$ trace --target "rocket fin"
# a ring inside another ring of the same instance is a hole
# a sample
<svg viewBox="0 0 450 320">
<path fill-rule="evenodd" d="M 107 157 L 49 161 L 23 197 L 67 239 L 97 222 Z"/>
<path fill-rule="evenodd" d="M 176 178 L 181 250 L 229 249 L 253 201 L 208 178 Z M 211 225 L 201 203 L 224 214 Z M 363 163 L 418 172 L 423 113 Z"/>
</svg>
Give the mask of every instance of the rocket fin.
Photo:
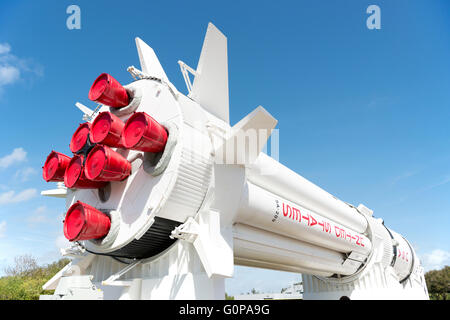
<svg viewBox="0 0 450 320">
<path fill-rule="evenodd" d="M 167 76 L 156 55 L 153 49 L 149 46 L 142 40 L 137 36 L 135 39 L 140 61 L 142 72 L 149 75 L 154 77 L 159 78 L 165 81 L 169 81 L 168 80 Z"/>
<path fill-rule="evenodd" d="M 41 191 L 41 195 L 44 196 L 60 198 L 66 198 L 67 196 L 67 190 L 62 188 L 58 188 L 56 189 Z"/>
<path fill-rule="evenodd" d="M 258 107 L 232 127 L 229 134 L 221 147 L 216 150 L 216 160 L 222 160 L 224 164 L 244 164 L 249 165 L 253 163 L 263 149 L 277 124 L 278 121 L 268 112 L 261 106 Z"/>
<path fill-rule="evenodd" d="M 191 217 L 183 224 L 176 228 L 172 231 L 171 238 L 178 238 L 192 243 L 197 252 L 201 262 L 209 278 L 213 276 L 232 277 L 234 270 L 234 262 L 232 244 L 232 233 L 226 232 L 226 237 L 223 236 L 220 224 L 220 213 L 216 211 L 213 210 L 209 211 L 200 211 L 198 216 L 197 221 Z"/>
<path fill-rule="evenodd" d="M 190 97 L 209 112 L 226 122 L 229 123 L 229 102 L 228 79 L 227 39 L 212 23 L 209 23 L 200 56 L 194 80 Z"/>
<path fill-rule="evenodd" d="M 75 104 L 78 109 L 83 112 L 83 114 L 89 117 L 91 117 L 94 113 L 94 111 L 82 104 L 78 102 L 75 103 Z"/>
</svg>

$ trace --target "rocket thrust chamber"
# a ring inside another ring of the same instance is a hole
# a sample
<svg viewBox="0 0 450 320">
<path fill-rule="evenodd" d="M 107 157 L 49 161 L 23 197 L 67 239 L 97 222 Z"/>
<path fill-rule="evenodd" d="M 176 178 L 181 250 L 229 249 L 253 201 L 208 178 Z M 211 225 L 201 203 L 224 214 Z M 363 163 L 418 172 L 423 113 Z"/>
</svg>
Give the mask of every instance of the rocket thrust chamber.
<svg viewBox="0 0 450 320">
<path fill-rule="evenodd" d="M 64 181 L 64 174 L 67 167 L 70 162 L 71 158 L 64 154 L 54 151 L 52 151 L 48 156 L 45 163 L 43 167 L 43 177 L 45 181 L 50 182 Z"/>
<path fill-rule="evenodd" d="M 106 73 L 103 73 L 96 79 L 92 85 L 88 95 L 89 99 L 95 102 L 110 106 L 110 107 L 117 108 L 123 107 L 128 105 L 130 99 L 126 90 L 119 82 L 110 75 Z"/>
<path fill-rule="evenodd" d="M 91 206 L 79 201 L 78 201 L 72 205 L 67 212 L 64 222 L 64 236 L 70 241 L 77 241 L 102 238 L 107 235 L 111 226 L 110 218 L 102 212 Z"/>
<path fill-rule="evenodd" d="M 111 147 L 124 148 L 121 139 L 121 135 L 123 128 L 125 124 L 119 117 L 110 112 L 100 112 L 93 122 L 91 128 L 91 134 L 90 136 L 91 142 L 106 145 Z"/>
<path fill-rule="evenodd" d="M 123 129 L 123 143 L 125 147 L 130 149 L 156 153 L 164 150 L 168 137 L 166 129 L 150 116 L 144 112 L 135 112 L 127 121 Z"/>
</svg>

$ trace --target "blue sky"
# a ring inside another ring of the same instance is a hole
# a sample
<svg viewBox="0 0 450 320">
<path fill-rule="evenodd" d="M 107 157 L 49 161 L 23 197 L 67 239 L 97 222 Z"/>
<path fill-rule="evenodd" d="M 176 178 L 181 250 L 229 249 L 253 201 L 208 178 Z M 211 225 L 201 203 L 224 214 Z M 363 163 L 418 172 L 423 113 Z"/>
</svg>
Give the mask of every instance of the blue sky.
<svg viewBox="0 0 450 320">
<path fill-rule="evenodd" d="M 54 187 L 41 180 L 41 168 L 46 156 L 53 149 L 69 154 L 68 146 L 71 135 L 81 121 L 81 113 L 74 106 L 76 100 L 94 108 L 86 95 L 96 75 L 107 71 L 124 84 L 132 80 L 126 70 L 129 65 L 140 66 L 133 38 L 139 36 L 154 48 L 170 80 L 182 92 L 187 93 L 177 61 L 181 60 L 196 68 L 207 24 L 210 20 L 228 37 L 231 125 L 261 104 L 279 120 L 281 162 L 342 200 L 355 204 L 363 203 L 386 221 L 386 225 L 405 236 L 415 247 L 427 269 L 437 268 L 450 263 L 449 228 L 450 196 L 450 131 L 448 123 L 450 114 L 450 3 L 446 1 L 365 1 L 361 0 L 333 1 L 170 1 L 161 2 L 128 0 L 126 8 L 120 1 L 2 1 L 0 5 L 0 106 L 4 122 L 0 129 L 2 139 L 0 153 L 0 269 L 9 264 L 15 255 L 31 253 L 44 264 L 59 258 L 57 247 L 61 242 L 64 204 L 62 200 L 39 196 L 40 191 Z M 300 278 L 296 274 L 241 268 L 236 268 L 236 278 L 227 282 L 227 291 L 235 295 L 256 288 L 261 291 L 277 291 Z M 81 7 L 81 30 L 68 30 L 66 9 L 71 3 Z M 381 9 L 381 30 L 368 30 L 366 7 L 376 3 Z"/>
</svg>

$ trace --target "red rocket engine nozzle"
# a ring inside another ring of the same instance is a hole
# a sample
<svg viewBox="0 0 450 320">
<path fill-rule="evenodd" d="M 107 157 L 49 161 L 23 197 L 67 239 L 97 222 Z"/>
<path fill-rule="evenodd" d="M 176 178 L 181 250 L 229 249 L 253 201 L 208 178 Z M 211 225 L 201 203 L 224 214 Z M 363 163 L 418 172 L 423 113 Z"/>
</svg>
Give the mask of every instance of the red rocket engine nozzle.
<svg viewBox="0 0 450 320">
<path fill-rule="evenodd" d="M 87 157 L 86 161 L 85 170 L 86 177 L 91 180 L 98 181 L 121 181 L 127 178 L 131 173 L 131 163 L 124 157 L 107 146 L 99 145 L 93 148 Z"/>
<path fill-rule="evenodd" d="M 70 188 L 87 189 L 91 189 L 102 188 L 106 186 L 108 182 L 96 181 L 91 181 L 85 176 L 83 162 L 84 158 L 80 155 L 75 155 L 71 160 L 66 169 L 64 177 L 64 182 L 66 187 Z"/>
<path fill-rule="evenodd" d="M 123 130 L 123 143 L 126 148 L 147 152 L 151 152 L 155 153 L 163 151 L 167 142 L 168 134 L 165 128 L 149 115 L 144 112 L 136 112 L 128 119 Z"/>
<path fill-rule="evenodd" d="M 72 242 L 73 241 L 97 239 L 105 237 L 109 232 L 111 225 L 110 218 L 104 213 L 91 206 L 79 201 L 78 201 L 72 205 L 67 212 L 64 222 L 64 234 L 67 239 Z"/>
<path fill-rule="evenodd" d="M 130 100 L 128 93 L 124 87 L 115 79 L 110 75 L 106 73 L 103 73 L 96 79 L 90 89 L 88 96 L 90 100 L 115 108 L 123 107 L 128 105 Z"/>
<path fill-rule="evenodd" d="M 69 146 L 71 151 L 74 153 L 78 153 L 83 151 L 87 148 L 90 148 L 92 145 L 90 139 L 91 124 L 87 122 L 80 124 L 76 131 L 75 131 L 73 135 Z"/>
<path fill-rule="evenodd" d="M 90 138 L 92 143 L 97 143 L 113 147 L 123 148 L 121 136 L 125 124 L 120 118 L 109 112 L 101 112 L 94 120 L 91 126 L 91 133 Z"/>
<path fill-rule="evenodd" d="M 48 156 L 43 167 L 43 177 L 45 181 L 50 182 L 55 182 L 64 181 L 64 177 L 65 171 L 71 159 L 70 157 L 64 154 L 54 151 L 52 151 Z"/>
</svg>

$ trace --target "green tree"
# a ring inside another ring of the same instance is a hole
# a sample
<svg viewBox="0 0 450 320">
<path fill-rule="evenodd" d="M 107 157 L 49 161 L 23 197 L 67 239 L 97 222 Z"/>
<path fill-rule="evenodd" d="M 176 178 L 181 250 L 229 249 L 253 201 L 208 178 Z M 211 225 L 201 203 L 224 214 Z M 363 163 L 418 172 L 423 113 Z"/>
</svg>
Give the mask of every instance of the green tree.
<svg viewBox="0 0 450 320">
<path fill-rule="evenodd" d="M 63 259 L 48 265 L 40 267 L 32 256 L 28 255 L 15 257 L 13 266 L 5 268 L 5 277 L 0 278 L 0 300 L 38 300 L 40 295 L 45 294 L 49 294 L 52 292 L 44 291 L 41 287 L 61 269 L 71 261 L 68 259 Z"/>
<path fill-rule="evenodd" d="M 434 270 L 430 271 L 425 274 L 425 278 L 427 285 L 428 290 L 430 297 L 430 299 L 435 300 L 447 300 L 450 293 L 450 266 L 446 266 L 440 270 Z"/>
<path fill-rule="evenodd" d="M 6 267 L 4 271 L 7 276 L 15 277 L 18 276 L 28 276 L 30 275 L 38 269 L 38 265 L 36 259 L 34 258 L 30 255 L 24 255 L 22 256 L 18 256 L 14 258 L 14 265 L 12 266 Z"/>
<path fill-rule="evenodd" d="M 229 296 L 226 292 L 225 294 L 225 300 L 234 300 L 234 296 Z"/>
</svg>

